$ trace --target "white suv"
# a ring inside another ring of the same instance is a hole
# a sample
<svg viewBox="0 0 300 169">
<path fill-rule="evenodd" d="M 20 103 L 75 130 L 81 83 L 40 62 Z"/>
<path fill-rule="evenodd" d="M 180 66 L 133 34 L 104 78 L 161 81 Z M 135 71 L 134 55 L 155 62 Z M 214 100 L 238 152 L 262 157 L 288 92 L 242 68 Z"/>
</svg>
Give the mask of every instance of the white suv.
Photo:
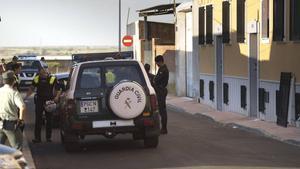
<svg viewBox="0 0 300 169">
<path fill-rule="evenodd" d="M 38 74 L 39 68 L 48 68 L 48 65 L 44 62 L 40 60 L 35 56 L 18 56 L 18 62 L 22 64 L 22 70 L 20 74 L 19 75 L 20 84 L 20 88 L 24 88 L 28 87 L 32 85 L 32 81 L 37 74 Z"/>
<path fill-rule="evenodd" d="M 119 60 L 113 60 L 91 61 L 79 63 L 74 66 L 69 79 L 65 96 L 61 100 L 60 120 L 61 124 L 61 136 L 62 142 L 67 151 L 78 149 L 80 138 L 83 139 L 85 135 L 95 135 L 100 134 L 112 139 L 117 134 L 131 133 L 135 140 L 143 139 L 145 147 L 154 148 L 158 146 L 160 131 L 160 124 L 157 106 L 156 94 L 149 80 L 146 72 L 143 66 L 140 62 L 133 60 L 121 59 Z"/>
</svg>

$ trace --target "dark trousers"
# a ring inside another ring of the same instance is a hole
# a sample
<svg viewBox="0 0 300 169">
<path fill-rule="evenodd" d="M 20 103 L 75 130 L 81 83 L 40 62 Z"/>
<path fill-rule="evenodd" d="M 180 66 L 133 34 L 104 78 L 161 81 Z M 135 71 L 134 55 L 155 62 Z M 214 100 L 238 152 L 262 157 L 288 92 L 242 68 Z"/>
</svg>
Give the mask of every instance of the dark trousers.
<svg viewBox="0 0 300 169">
<path fill-rule="evenodd" d="M 44 106 L 45 102 L 50 99 L 47 99 L 42 97 L 38 97 L 36 98 L 35 111 L 35 116 L 36 114 L 35 121 L 35 139 L 41 140 L 41 130 L 43 123 L 43 112 L 45 112 L 46 118 L 46 139 L 51 139 L 52 131 L 52 113 L 50 112 L 46 112 L 44 108 Z"/>
<path fill-rule="evenodd" d="M 161 88 L 163 89 L 158 89 L 157 92 L 157 98 L 159 111 L 161 118 L 162 129 L 167 129 L 167 118 L 166 101 L 166 97 L 168 92 L 166 88 Z"/>
</svg>

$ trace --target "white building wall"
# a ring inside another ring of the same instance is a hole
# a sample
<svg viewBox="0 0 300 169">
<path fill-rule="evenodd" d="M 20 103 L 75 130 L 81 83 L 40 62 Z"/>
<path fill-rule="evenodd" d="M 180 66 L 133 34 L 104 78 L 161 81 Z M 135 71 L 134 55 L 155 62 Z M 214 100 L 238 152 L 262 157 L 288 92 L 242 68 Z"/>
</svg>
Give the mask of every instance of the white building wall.
<svg viewBox="0 0 300 169">
<path fill-rule="evenodd" d="M 216 87 L 216 76 L 211 74 L 200 74 L 199 80 L 200 79 L 204 80 L 204 98 L 200 98 L 200 103 L 203 103 L 208 105 L 212 107 L 212 108 L 216 108 L 216 98 L 215 96 L 214 101 L 211 101 L 209 95 L 210 97 L 209 88 L 209 82 L 211 81 L 215 82 L 214 83 Z M 216 94 L 216 90 L 214 90 L 214 95 Z"/>
<path fill-rule="evenodd" d="M 223 102 L 223 109 L 224 111 L 240 113 L 241 114 L 248 116 L 249 106 L 249 95 L 248 90 L 247 91 L 247 104 L 246 109 L 242 108 L 241 105 L 241 86 L 246 86 L 247 89 L 248 89 L 248 81 L 246 78 L 238 77 L 223 76 L 223 83 L 228 83 L 229 89 L 228 94 L 229 100 L 228 104 L 224 104 Z"/>
<path fill-rule="evenodd" d="M 176 76 L 176 95 L 179 96 L 185 96 L 186 94 L 186 85 L 185 80 L 186 82 L 185 71 L 186 73 L 185 66 L 186 62 L 185 61 L 185 13 L 180 13 L 177 13 L 176 31 L 175 38 L 175 56 Z"/>
<path fill-rule="evenodd" d="M 140 35 L 139 28 L 139 21 L 136 21 L 135 24 L 135 35 L 133 35 L 133 40 L 134 44 L 133 42 L 134 59 L 139 60 L 137 61 L 141 61 L 141 40 L 139 38 L 139 33 Z"/>
<path fill-rule="evenodd" d="M 265 113 L 260 112 L 261 119 L 272 122 L 276 122 L 277 118 L 276 113 L 276 91 L 279 90 L 279 86 L 280 84 L 279 82 L 275 82 L 265 81 L 261 80 L 260 83 L 260 88 L 264 88 L 267 93 L 268 91 L 269 97 L 269 102 L 264 104 L 266 108 Z"/>
</svg>

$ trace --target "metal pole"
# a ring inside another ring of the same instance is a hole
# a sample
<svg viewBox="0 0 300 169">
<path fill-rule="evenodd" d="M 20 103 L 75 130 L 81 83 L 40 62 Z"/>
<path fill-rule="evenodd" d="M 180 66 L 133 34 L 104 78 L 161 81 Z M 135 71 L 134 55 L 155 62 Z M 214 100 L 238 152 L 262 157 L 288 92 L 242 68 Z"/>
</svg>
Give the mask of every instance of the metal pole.
<svg viewBox="0 0 300 169">
<path fill-rule="evenodd" d="M 173 9 L 174 17 L 176 17 L 176 0 L 173 0 L 174 6 L 173 8 L 175 9 Z"/>
<path fill-rule="evenodd" d="M 128 8 L 128 11 L 126 25 L 126 35 L 128 35 L 129 34 L 128 29 L 129 18 L 130 12 L 130 8 Z"/>
<path fill-rule="evenodd" d="M 121 51 L 121 0 L 119 0 L 119 54 Z"/>
</svg>

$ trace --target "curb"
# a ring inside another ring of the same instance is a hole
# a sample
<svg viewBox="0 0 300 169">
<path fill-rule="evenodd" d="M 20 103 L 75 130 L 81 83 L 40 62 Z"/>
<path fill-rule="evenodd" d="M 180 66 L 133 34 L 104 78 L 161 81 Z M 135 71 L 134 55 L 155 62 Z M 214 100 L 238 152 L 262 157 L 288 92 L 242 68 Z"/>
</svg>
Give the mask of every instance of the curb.
<svg viewBox="0 0 300 169">
<path fill-rule="evenodd" d="M 236 123 L 228 123 L 230 124 L 226 124 L 231 127 L 234 126 L 236 126 L 242 130 L 243 130 L 257 134 L 263 136 L 274 139 L 275 140 L 286 143 L 292 145 L 300 147 L 300 141 L 294 140 L 289 139 L 287 140 L 271 134 L 267 132 L 262 129 L 253 128 L 246 126 L 241 125 Z"/>
<path fill-rule="evenodd" d="M 25 159 L 26 159 L 28 166 L 29 169 L 36 169 L 36 168 L 32 155 L 31 150 L 28 143 L 27 138 L 25 134 L 25 132 L 23 132 L 23 148 L 22 152 L 23 154 Z"/>
<path fill-rule="evenodd" d="M 286 143 L 292 145 L 300 147 L 300 141 L 294 140 L 292 140 L 288 139 L 288 140 L 278 137 L 267 132 L 262 129 L 247 127 L 249 126 L 244 126 L 240 124 L 234 123 L 226 123 L 218 121 L 211 117 L 205 114 L 200 113 L 198 112 L 194 113 L 188 112 L 184 109 L 171 104 L 167 103 L 167 108 L 174 111 L 181 112 L 193 115 L 201 115 L 201 116 L 213 121 L 224 126 L 233 127 L 235 126 L 242 130 L 257 134 L 258 135 L 264 136 L 278 141 Z"/>
</svg>

